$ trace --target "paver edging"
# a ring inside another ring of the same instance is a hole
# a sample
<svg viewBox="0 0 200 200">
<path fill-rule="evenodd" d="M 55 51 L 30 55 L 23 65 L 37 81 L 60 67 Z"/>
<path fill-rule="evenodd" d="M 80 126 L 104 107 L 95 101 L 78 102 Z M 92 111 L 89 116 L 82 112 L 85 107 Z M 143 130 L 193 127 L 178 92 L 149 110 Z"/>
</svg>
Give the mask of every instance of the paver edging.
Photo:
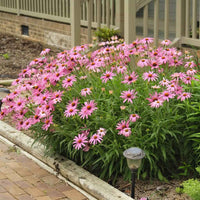
<svg viewBox="0 0 200 200">
<path fill-rule="evenodd" d="M 38 159 L 45 163 L 52 168 L 55 169 L 55 160 L 59 167 L 59 173 L 67 179 L 87 192 L 96 198 L 100 200 L 133 200 L 133 199 L 115 188 L 77 165 L 72 161 L 58 155 L 52 156 L 44 156 L 45 148 L 41 143 L 37 142 L 33 144 L 34 140 L 20 131 L 19 131 L 0 120 L 0 135 L 4 137 L 23 149 L 34 156 Z"/>
</svg>

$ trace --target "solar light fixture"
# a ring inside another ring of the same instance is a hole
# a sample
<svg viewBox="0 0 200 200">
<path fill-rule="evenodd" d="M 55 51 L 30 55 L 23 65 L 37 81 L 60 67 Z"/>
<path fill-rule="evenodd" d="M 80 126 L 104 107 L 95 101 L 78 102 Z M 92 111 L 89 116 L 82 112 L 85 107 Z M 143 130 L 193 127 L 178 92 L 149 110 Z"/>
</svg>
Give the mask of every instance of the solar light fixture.
<svg viewBox="0 0 200 200">
<path fill-rule="evenodd" d="M 131 190 L 131 197 L 134 198 L 135 198 L 135 180 L 137 169 L 140 167 L 142 159 L 144 158 L 145 154 L 143 150 L 137 147 L 132 147 L 128 149 L 123 152 L 124 157 L 126 157 L 128 166 L 131 171 L 131 177 L 132 181 Z"/>
<path fill-rule="evenodd" d="M 10 92 L 11 91 L 5 88 L 0 88 L 0 110 L 1 112 L 2 100 L 3 98 L 7 96 Z"/>
</svg>

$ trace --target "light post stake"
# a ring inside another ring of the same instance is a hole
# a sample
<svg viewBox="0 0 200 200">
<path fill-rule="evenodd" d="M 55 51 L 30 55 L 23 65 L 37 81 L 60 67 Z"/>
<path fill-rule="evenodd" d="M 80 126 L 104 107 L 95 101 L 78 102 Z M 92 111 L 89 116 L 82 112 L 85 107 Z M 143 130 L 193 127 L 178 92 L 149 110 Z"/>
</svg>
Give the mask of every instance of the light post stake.
<svg viewBox="0 0 200 200">
<path fill-rule="evenodd" d="M 135 198 L 135 181 L 137 170 L 138 169 L 134 170 L 131 170 L 131 182 L 132 180 L 131 189 L 131 197 L 134 198 Z"/>
</svg>

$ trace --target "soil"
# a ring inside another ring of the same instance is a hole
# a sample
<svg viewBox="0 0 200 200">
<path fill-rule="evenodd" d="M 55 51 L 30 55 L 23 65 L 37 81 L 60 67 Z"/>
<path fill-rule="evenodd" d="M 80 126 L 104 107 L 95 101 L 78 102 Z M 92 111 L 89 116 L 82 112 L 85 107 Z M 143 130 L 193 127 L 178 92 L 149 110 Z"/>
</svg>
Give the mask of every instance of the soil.
<svg viewBox="0 0 200 200">
<path fill-rule="evenodd" d="M 41 51 L 45 48 L 51 48 L 51 55 L 53 56 L 62 51 L 62 49 L 57 48 L 53 47 L 49 47 L 39 43 L 35 42 L 22 38 L 15 37 L 10 35 L 0 33 L 0 80 L 5 79 L 13 79 L 17 78 L 22 69 L 26 67 L 32 60 L 38 57 Z M 175 190 L 180 185 L 182 181 L 178 180 L 174 180 L 167 182 L 163 182 L 156 180 L 152 181 L 146 180 L 147 181 L 137 180 L 136 182 L 135 195 L 136 199 L 140 199 L 142 197 L 147 197 L 151 200 L 189 200 L 190 198 L 183 194 L 177 194 Z M 119 178 L 115 186 L 117 188 L 126 194 L 130 195 L 130 191 L 131 183 L 123 180 Z M 4 121 L 12 125 L 11 120 L 7 117 Z M 12 91 L 12 86 L 8 88 Z M 24 132 L 28 134 L 28 132 Z"/>
<path fill-rule="evenodd" d="M 34 59 L 40 56 L 40 52 L 44 49 L 49 47 L 49 46 L 28 40 L 24 38 L 20 38 L 5 34 L 0 33 L 0 79 L 17 78 L 19 73 Z M 61 49 L 53 47 L 50 47 L 51 51 L 50 55 L 54 55 L 61 51 Z"/>
</svg>

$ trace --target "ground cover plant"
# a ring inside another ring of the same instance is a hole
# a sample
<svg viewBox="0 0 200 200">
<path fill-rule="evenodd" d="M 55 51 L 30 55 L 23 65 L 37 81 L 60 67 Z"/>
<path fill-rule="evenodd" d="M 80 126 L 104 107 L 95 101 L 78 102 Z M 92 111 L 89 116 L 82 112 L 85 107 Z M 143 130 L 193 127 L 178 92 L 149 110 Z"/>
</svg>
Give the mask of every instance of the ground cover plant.
<svg viewBox="0 0 200 200">
<path fill-rule="evenodd" d="M 197 179 L 192 179 L 194 178 L 190 179 L 189 179 L 185 181 L 181 184 L 181 187 L 177 187 L 176 189 L 177 193 L 185 193 L 193 199 L 191 200 L 196 200 L 200 199 L 200 193 L 199 195 L 200 187 L 200 181 Z M 196 170 L 200 175 L 200 167 L 197 167 Z"/>
<path fill-rule="evenodd" d="M 18 88 L 3 100 L 4 106 L 1 113 L 0 119 L 7 115 L 11 115 L 18 129 L 32 129 L 36 139 L 42 141 L 49 150 L 55 151 L 73 160 L 104 179 L 110 179 L 114 181 L 120 174 L 129 179 L 130 173 L 122 152 L 129 147 L 136 146 L 144 150 L 146 155 L 138 174 L 142 177 L 158 177 L 161 181 L 187 170 L 187 175 L 199 162 L 199 108 L 197 104 L 199 100 L 198 69 L 198 64 L 194 57 L 187 52 L 183 54 L 175 48 L 168 48 L 170 41 L 165 40 L 159 48 L 152 48 L 153 38 L 148 38 L 137 40 L 130 44 L 126 44 L 114 38 L 109 42 L 101 43 L 99 49 L 91 52 L 89 45 L 78 46 L 60 53 L 55 57 L 48 57 L 49 48 L 41 52 L 41 57 L 34 59 L 22 72 L 13 84 Z"/>
</svg>

